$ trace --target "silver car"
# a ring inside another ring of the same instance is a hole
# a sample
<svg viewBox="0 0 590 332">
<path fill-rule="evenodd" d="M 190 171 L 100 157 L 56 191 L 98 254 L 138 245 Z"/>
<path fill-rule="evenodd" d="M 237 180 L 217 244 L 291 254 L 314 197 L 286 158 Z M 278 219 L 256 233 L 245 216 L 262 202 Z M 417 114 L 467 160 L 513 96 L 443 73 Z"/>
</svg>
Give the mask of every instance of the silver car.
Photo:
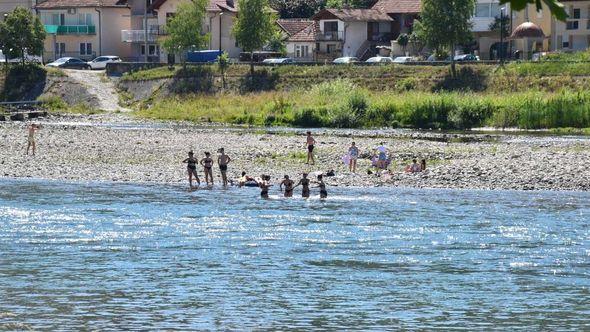
<svg viewBox="0 0 590 332">
<path fill-rule="evenodd" d="M 109 63 L 116 62 L 122 62 L 122 60 L 117 56 L 100 56 L 89 62 L 87 63 L 90 65 L 91 69 L 105 69 L 107 64 Z"/>
</svg>

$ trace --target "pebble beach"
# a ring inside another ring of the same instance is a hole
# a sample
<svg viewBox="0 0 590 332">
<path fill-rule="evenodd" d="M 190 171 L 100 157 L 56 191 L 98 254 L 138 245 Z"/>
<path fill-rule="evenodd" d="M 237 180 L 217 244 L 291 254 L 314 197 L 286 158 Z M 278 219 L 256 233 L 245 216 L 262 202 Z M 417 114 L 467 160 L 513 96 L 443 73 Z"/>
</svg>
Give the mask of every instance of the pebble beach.
<svg viewBox="0 0 590 332">
<path fill-rule="evenodd" d="M 232 159 L 228 172 L 230 179 L 237 180 L 242 170 L 255 177 L 268 173 L 276 186 L 285 174 L 296 180 L 305 172 L 315 175 L 334 170 L 336 176 L 324 178 L 328 186 L 438 188 L 504 190 L 555 190 L 590 191 L 590 137 L 578 136 L 553 136 L 545 134 L 505 133 L 453 133 L 401 130 L 347 130 L 325 129 L 312 130 L 316 141 L 316 165 L 305 165 L 305 130 L 284 128 L 241 128 L 216 125 L 200 125 L 139 120 L 120 114 L 91 116 L 56 116 L 39 120 L 43 128 L 36 134 L 37 156 L 25 156 L 27 139 L 26 122 L 0 122 L 0 178 L 33 178 L 74 181 L 105 181 L 188 185 L 184 161 L 190 149 L 200 159 L 206 150 L 214 154 L 221 146 Z M 388 175 L 371 169 L 372 150 L 382 142 L 386 144 L 393 158 Z M 357 173 L 351 173 L 341 160 L 354 140 L 360 151 Z M 404 168 L 414 158 L 427 160 L 427 171 L 420 173 L 405 174 Z M 216 166 L 213 173 L 218 187 L 220 182 L 219 171 Z M 198 168 L 199 176 L 203 177 L 202 169 Z"/>
</svg>

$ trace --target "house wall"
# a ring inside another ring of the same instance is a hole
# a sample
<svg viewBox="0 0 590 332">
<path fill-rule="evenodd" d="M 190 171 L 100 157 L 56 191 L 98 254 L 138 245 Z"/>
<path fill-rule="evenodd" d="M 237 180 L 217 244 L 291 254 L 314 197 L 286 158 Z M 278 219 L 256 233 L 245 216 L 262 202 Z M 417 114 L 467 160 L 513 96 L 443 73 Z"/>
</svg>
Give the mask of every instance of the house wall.
<svg viewBox="0 0 590 332">
<path fill-rule="evenodd" d="M 552 50 L 570 50 L 579 51 L 586 50 L 590 45 L 590 1 L 563 1 L 563 3 L 569 16 L 566 22 L 557 21 L 553 19 L 554 33 Z M 579 10 L 579 16 L 576 16 L 575 10 Z M 571 23 L 568 30 L 567 22 Z M 573 25 L 577 21 L 577 28 Z"/>
<path fill-rule="evenodd" d="M 316 51 L 316 42 L 287 42 L 286 45 L 287 53 L 287 57 L 291 57 L 296 61 L 314 61 L 315 59 L 314 55 Z M 307 57 L 297 56 L 296 50 L 298 46 L 307 46 L 308 52 Z"/>
<path fill-rule="evenodd" d="M 367 33 L 368 31 L 367 26 L 367 22 L 347 22 L 344 33 L 345 39 L 342 50 L 343 56 L 356 56 L 359 49 L 367 39 Z"/>
<path fill-rule="evenodd" d="M 102 17 L 100 29 L 101 39 L 101 49 L 99 49 L 97 55 L 115 55 L 124 58 L 131 57 L 131 44 L 121 42 L 121 30 L 127 30 L 131 28 L 131 22 L 129 18 L 129 9 L 125 8 L 105 8 L 100 9 Z"/>
</svg>

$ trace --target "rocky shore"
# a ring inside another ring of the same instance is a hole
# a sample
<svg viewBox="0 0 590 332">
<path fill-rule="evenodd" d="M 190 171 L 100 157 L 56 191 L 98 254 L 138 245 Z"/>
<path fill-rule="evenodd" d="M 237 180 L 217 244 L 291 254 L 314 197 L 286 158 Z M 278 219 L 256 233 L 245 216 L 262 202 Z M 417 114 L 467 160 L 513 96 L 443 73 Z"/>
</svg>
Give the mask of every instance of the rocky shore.
<svg viewBox="0 0 590 332">
<path fill-rule="evenodd" d="M 13 178 L 27 177 L 62 180 L 173 183 L 186 184 L 186 167 L 181 163 L 191 148 L 200 159 L 205 151 L 215 152 L 223 146 L 233 160 L 229 168 L 230 178 L 237 179 L 242 170 L 253 176 L 269 173 L 275 183 L 286 174 L 298 179 L 302 172 L 319 173 L 334 169 L 336 176 L 325 178 L 329 186 L 361 186 L 368 187 L 385 186 L 431 188 L 509 189 L 524 190 L 590 190 L 590 137 L 580 137 L 513 134 L 449 134 L 434 132 L 416 132 L 401 130 L 314 130 L 318 143 L 316 151 L 317 161 L 313 167 L 305 164 L 305 138 L 303 129 L 254 129 L 140 121 L 120 115 L 104 115 L 77 117 L 54 117 L 40 121 L 44 128 L 37 135 L 37 153 L 35 157 L 25 155 L 27 136 L 25 122 L 0 122 L 0 177 Z M 390 167 L 392 175 L 369 174 L 371 150 L 383 141 L 390 149 L 394 159 Z M 354 139 L 361 152 L 357 174 L 351 174 L 340 160 Z M 413 157 L 428 160 L 427 172 L 414 174 L 403 173 L 403 169 Z M 221 176 L 215 167 L 214 175 L 218 184 Z"/>
</svg>

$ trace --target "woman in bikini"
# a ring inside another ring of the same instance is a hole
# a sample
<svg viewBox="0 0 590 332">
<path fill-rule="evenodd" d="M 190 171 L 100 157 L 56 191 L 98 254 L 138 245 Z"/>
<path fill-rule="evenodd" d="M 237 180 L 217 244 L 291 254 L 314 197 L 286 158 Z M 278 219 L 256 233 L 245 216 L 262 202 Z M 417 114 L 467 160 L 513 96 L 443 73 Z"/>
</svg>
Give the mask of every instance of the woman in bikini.
<svg viewBox="0 0 590 332">
<path fill-rule="evenodd" d="M 203 158 L 200 162 L 200 163 L 204 168 L 205 177 L 207 185 L 209 186 L 209 180 L 212 186 L 214 184 L 213 180 L 212 171 L 212 167 L 214 162 L 212 158 L 211 159 L 210 154 L 209 152 L 205 152 L 205 158 Z"/>
<path fill-rule="evenodd" d="M 189 185 L 192 190 L 194 188 L 192 184 L 193 182 L 193 174 L 197 182 L 197 186 L 201 185 L 200 184 L 200 180 L 197 174 L 196 166 L 198 162 L 198 161 L 195 157 L 194 159 L 194 155 L 193 151 L 189 151 L 188 154 L 188 158 L 182 162 L 187 164 L 187 169 L 189 180 Z"/>
<path fill-rule="evenodd" d="M 318 183 L 320 191 L 320 198 L 322 199 L 326 199 L 328 195 L 325 182 L 323 180 L 323 174 L 322 176 L 321 174 L 317 176 Z"/>
<path fill-rule="evenodd" d="M 310 196 L 310 191 L 309 184 L 310 186 L 310 181 L 307 177 L 308 175 L 307 173 L 303 173 L 303 177 L 294 188 L 299 186 L 300 184 L 302 187 L 302 197 L 307 198 L 311 197 Z"/>
<path fill-rule="evenodd" d="M 286 175 L 285 174 L 284 179 L 280 184 L 280 189 L 282 192 L 283 188 L 282 190 L 283 185 L 285 186 L 284 197 L 292 197 L 293 195 L 294 185 L 294 181 L 290 180 L 288 175 Z"/>
<path fill-rule="evenodd" d="M 271 177 L 268 175 L 262 175 L 261 177 L 261 181 L 257 181 L 258 185 L 261 190 L 261 198 L 266 199 L 270 198 L 269 197 L 269 189 L 271 185 L 270 183 Z"/>
</svg>

